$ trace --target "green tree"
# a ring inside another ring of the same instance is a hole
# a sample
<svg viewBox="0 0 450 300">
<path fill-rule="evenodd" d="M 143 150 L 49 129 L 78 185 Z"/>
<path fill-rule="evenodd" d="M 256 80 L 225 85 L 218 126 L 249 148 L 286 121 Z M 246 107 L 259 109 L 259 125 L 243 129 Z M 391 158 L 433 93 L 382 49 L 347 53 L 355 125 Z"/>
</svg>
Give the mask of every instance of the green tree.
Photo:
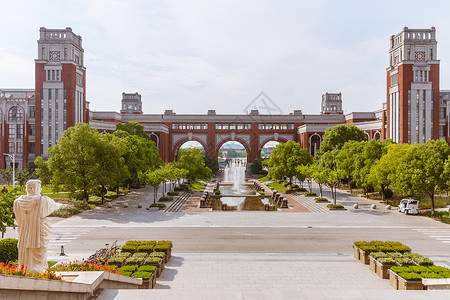
<svg viewBox="0 0 450 300">
<path fill-rule="evenodd" d="M 312 164 L 307 164 L 309 165 L 298 165 L 296 168 L 297 173 L 295 176 L 299 181 L 302 185 L 305 180 L 306 180 L 308 184 L 309 192 L 312 192 L 312 183 L 313 179 L 312 174 L 313 176 L 313 171 Z"/>
<path fill-rule="evenodd" d="M 180 156 L 177 165 L 178 168 L 185 169 L 187 172 L 186 179 L 190 182 L 194 182 L 198 179 L 208 180 L 212 176 L 212 171 L 206 166 L 202 155 L 201 154 L 199 149 L 193 148 L 187 150 L 185 149 L 180 152 Z"/>
<path fill-rule="evenodd" d="M 204 158 L 205 166 L 206 166 L 211 169 L 212 173 L 213 174 L 217 174 L 217 173 L 219 170 L 219 165 L 217 160 L 213 158 L 210 158 L 205 155 L 202 157 Z"/>
<path fill-rule="evenodd" d="M 31 177 L 31 175 L 27 168 L 23 170 L 16 170 L 16 179 L 19 183 L 20 187 L 22 188 Z"/>
<path fill-rule="evenodd" d="M 396 186 L 402 194 L 422 193 L 428 196 L 431 202 L 431 211 L 434 215 L 434 197 L 437 191 L 442 191 L 448 189 L 448 173 L 444 167 L 447 160 L 450 154 L 449 146 L 444 140 L 428 140 L 425 144 L 419 145 L 417 144 L 411 145 L 406 154 L 403 158 L 399 165 L 399 171 L 396 178 Z"/>
<path fill-rule="evenodd" d="M 46 161 L 40 156 L 39 156 L 33 161 L 36 166 L 35 172 L 37 176 L 41 181 L 43 185 L 50 184 L 51 182 L 52 174 L 49 168 L 47 161 Z"/>
<path fill-rule="evenodd" d="M 260 174 L 264 173 L 262 161 L 263 161 L 263 158 L 259 157 L 250 165 L 250 170 L 252 174 Z"/>
<path fill-rule="evenodd" d="M 13 209 L 13 204 L 16 197 L 16 189 L 14 189 L 5 194 L 1 193 L 0 198 L 0 230 L 2 233 L 2 238 L 3 238 L 6 231 L 7 226 L 14 226 L 14 221 L 15 217 Z"/>
<path fill-rule="evenodd" d="M 158 190 L 160 186 L 166 179 L 164 176 L 164 172 L 161 167 L 160 169 L 152 170 L 148 170 L 144 173 L 140 172 L 139 174 L 139 178 L 143 181 L 154 188 L 154 203 L 156 203 L 157 195 Z"/>
<path fill-rule="evenodd" d="M 356 167 L 356 160 L 361 154 L 366 143 L 365 141 L 359 141 L 351 140 L 346 142 L 342 148 L 339 152 L 336 157 L 336 164 L 337 170 L 341 178 L 345 178 L 347 180 L 351 193 L 352 191 L 352 184 L 351 184 L 353 176 L 355 172 Z"/>
<path fill-rule="evenodd" d="M 136 183 L 139 179 L 138 174 L 145 172 L 148 170 L 154 170 L 162 165 L 162 160 L 159 154 L 159 152 L 154 142 L 121 130 L 116 130 L 112 135 L 122 140 L 122 144 L 125 150 L 123 157 L 129 173 L 129 177 L 127 180 L 129 188 L 132 183 Z"/>
<path fill-rule="evenodd" d="M 331 127 L 326 130 L 318 153 L 319 155 L 331 150 L 336 149 L 340 150 L 344 145 L 348 141 L 352 140 L 359 141 L 366 141 L 366 137 L 365 133 L 354 125 L 336 125 L 338 126 Z"/>
<path fill-rule="evenodd" d="M 6 184 L 9 185 L 10 185 L 10 181 L 11 183 L 13 179 L 13 171 L 11 165 L 10 167 L 3 169 L 0 170 L 0 174 L 3 175 L 3 178 Z"/>
<path fill-rule="evenodd" d="M 410 146 L 409 144 L 391 144 L 386 146 L 387 153 L 382 156 L 371 168 L 369 174 L 367 178 L 368 182 L 374 186 L 379 188 L 381 192 L 382 201 L 386 200 L 385 199 L 385 193 L 386 191 L 394 180 L 399 170 L 398 169 L 398 164 L 402 159 L 408 150 Z"/>
<path fill-rule="evenodd" d="M 126 152 L 125 146 L 123 140 L 111 134 L 102 134 L 100 137 L 99 149 L 98 149 L 101 159 L 99 162 L 99 171 L 97 184 L 101 186 L 101 198 L 103 204 L 107 185 L 116 188 L 116 194 L 119 195 L 120 184 L 129 178 L 129 172 L 123 156 Z"/>
<path fill-rule="evenodd" d="M 97 185 L 102 174 L 101 165 L 101 161 L 103 157 L 100 135 L 97 130 L 92 128 L 87 123 L 77 123 L 74 127 L 70 127 L 59 140 L 57 144 L 48 150 L 49 154 L 48 167 L 52 176 L 51 182 L 57 191 L 62 184 L 71 191 L 82 191 L 83 195 L 83 204 L 87 205 L 89 191 Z"/>
<path fill-rule="evenodd" d="M 314 157 L 314 162 L 316 166 L 316 170 L 314 175 L 317 179 L 318 174 L 327 176 L 325 183 L 330 187 L 333 203 L 336 204 L 336 190 L 339 183 L 339 173 L 337 170 L 336 157 L 339 152 L 337 148 L 323 153 L 322 155 Z M 323 172 L 322 174 L 316 172 Z"/>
<path fill-rule="evenodd" d="M 325 168 L 320 168 L 317 164 L 316 162 L 311 165 L 310 165 L 312 173 L 312 178 L 318 183 L 319 187 L 319 192 L 320 198 L 323 198 L 323 186 L 327 181 L 329 177 L 329 169 Z"/>
<path fill-rule="evenodd" d="M 292 178 L 297 175 L 297 166 L 302 165 L 306 165 L 312 163 L 312 157 L 306 150 L 302 148 L 300 144 L 293 141 L 289 141 L 287 142 L 278 144 L 271 154 L 267 162 L 268 167 L 269 171 L 269 175 L 271 178 L 280 179 L 284 176 L 288 177 L 292 184 Z"/>
<path fill-rule="evenodd" d="M 127 122 L 125 123 L 117 123 L 116 126 L 116 131 L 120 130 L 123 131 L 127 132 L 131 135 L 134 135 L 143 138 L 147 140 L 151 140 L 150 136 L 144 132 L 144 126 L 140 124 L 137 122 Z"/>
</svg>

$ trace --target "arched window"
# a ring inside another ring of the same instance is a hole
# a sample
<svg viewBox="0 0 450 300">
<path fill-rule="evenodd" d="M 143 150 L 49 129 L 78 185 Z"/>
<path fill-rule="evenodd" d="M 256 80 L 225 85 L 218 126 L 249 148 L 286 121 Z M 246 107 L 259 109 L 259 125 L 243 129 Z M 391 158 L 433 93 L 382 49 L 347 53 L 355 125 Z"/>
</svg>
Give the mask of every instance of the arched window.
<svg viewBox="0 0 450 300">
<path fill-rule="evenodd" d="M 369 143 L 370 139 L 370 134 L 367 132 L 365 132 L 366 136 L 366 139 Z"/>
<path fill-rule="evenodd" d="M 381 140 L 381 135 L 379 131 L 378 131 L 376 132 L 375 133 L 373 139 L 376 140 Z"/>
<path fill-rule="evenodd" d="M 314 156 L 320 147 L 321 141 L 322 139 L 320 135 L 316 133 L 314 133 L 314 134 L 310 136 L 310 153 L 313 157 Z"/>
<path fill-rule="evenodd" d="M 23 122 L 24 120 L 24 112 L 22 108 L 18 106 L 15 106 L 11 107 L 8 113 L 8 121 L 16 121 Z"/>
</svg>

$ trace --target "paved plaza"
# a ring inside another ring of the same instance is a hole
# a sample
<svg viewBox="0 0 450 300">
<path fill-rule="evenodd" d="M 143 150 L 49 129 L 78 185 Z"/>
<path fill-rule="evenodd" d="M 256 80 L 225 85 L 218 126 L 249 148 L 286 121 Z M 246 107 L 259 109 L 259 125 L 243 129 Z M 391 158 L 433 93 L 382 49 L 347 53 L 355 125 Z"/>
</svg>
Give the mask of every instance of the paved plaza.
<svg viewBox="0 0 450 300">
<path fill-rule="evenodd" d="M 377 202 L 338 191 L 338 203 L 343 204 L 348 210 L 328 212 L 324 208 L 327 204 L 316 204 L 309 198 L 297 195 L 292 197 L 308 210 L 304 212 L 267 212 L 261 211 L 239 212 L 152 212 L 145 209 L 153 200 L 152 188 L 146 187 L 113 202 L 113 208 L 101 207 L 67 219 L 54 219 L 50 259 L 59 259 L 59 249 L 62 244 L 69 260 L 85 258 L 107 243 L 118 240 L 119 245 L 130 239 L 163 239 L 172 240 L 174 244 L 173 256 L 153 290 L 108 290 L 101 295 L 101 299 L 416 299 L 450 299 L 450 291 L 397 291 L 390 287 L 388 280 L 381 279 L 352 257 L 352 245 L 355 240 L 398 240 L 412 247 L 413 251 L 430 257 L 439 265 L 450 267 L 450 226 L 424 217 L 404 215 L 380 205 L 375 211 L 370 205 Z M 16 232 L 8 228 L 7 237 L 14 237 Z M 358 210 L 352 209 L 355 202 L 361 206 Z M 123 208 L 123 202 L 128 202 L 129 208 Z M 331 198 L 327 189 L 324 196 Z M 144 208 L 138 208 L 140 202 Z"/>
</svg>

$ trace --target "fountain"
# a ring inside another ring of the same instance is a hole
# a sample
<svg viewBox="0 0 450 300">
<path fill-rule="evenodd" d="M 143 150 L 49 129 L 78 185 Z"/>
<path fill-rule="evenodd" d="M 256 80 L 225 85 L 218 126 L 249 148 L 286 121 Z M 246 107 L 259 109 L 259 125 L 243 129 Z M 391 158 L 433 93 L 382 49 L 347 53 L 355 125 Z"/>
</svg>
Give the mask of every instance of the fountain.
<svg viewBox="0 0 450 300">
<path fill-rule="evenodd" d="M 233 158 L 225 168 L 225 182 L 232 182 L 233 184 L 233 190 L 238 194 L 240 193 L 241 189 L 241 185 L 244 184 L 245 178 L 245 170 L 246 168 L 244 159 L 241 159 Z"/>
</svg>

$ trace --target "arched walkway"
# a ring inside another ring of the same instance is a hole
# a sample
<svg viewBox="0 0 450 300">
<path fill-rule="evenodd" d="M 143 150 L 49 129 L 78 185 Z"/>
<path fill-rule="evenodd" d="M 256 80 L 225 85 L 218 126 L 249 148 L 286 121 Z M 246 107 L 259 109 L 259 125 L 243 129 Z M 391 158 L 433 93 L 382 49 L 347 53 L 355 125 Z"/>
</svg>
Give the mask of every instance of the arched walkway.
<svg viewBox="0 0 450 300">
<path fill-rule="evenodd" d="M 197 142 L 202 146 L 206 153 L 207 153 L 208 150 L 207 147 L 202 140 L 199 139 L 194 136 L 193 135 L 192 139 L 184 138 L 179 140 L 174 146 L 172 152 L 172 161 L 174 161 L 178 160 L 179 152 L 181 147 L 187 142 L 193 141 Z"/>
</svg>

